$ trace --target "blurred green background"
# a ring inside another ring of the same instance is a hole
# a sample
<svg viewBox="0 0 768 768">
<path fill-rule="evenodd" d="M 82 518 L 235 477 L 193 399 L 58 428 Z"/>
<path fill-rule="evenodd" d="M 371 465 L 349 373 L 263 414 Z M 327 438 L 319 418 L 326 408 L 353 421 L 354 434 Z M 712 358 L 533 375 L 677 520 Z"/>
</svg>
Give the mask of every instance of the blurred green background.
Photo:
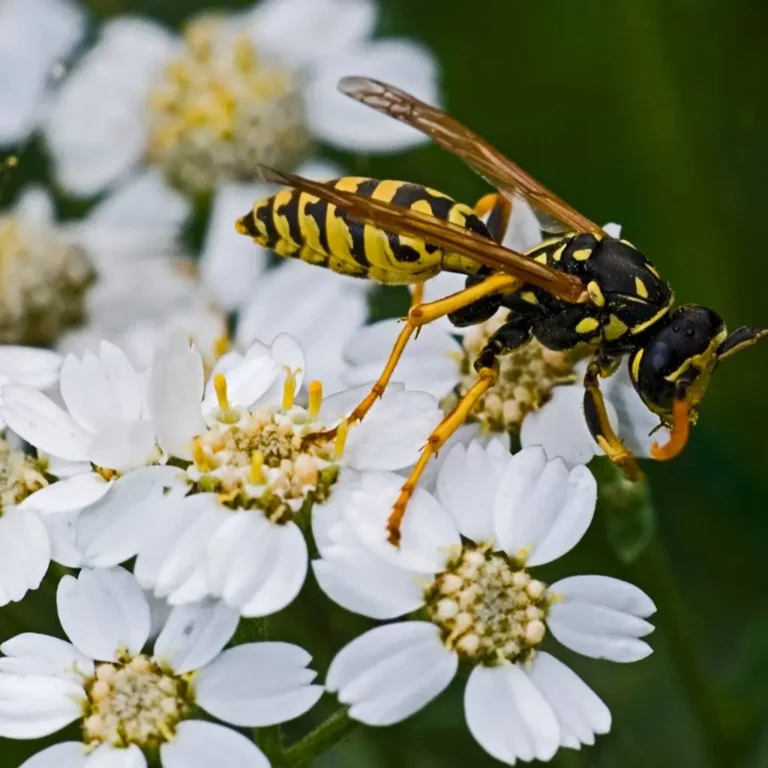
<svg viewBox="0 0 768 768">
<path fill-rule="evenodd" d="M 414 36 L 433 48 L 442 62 L 445 102 L 449 109 L 595 221 L 620 221 L 625 236 L 646 252 L 675 287 L 678 300 L 712 305 L 731 325 L 768 323 L 767 249 L 763 233 L 768 175 L 768 4 L 754 0 L 484 0 L 381 0 L 380 34 Z M 620 560 L 600 519 L 579 547 L 542 576 L 594 571 L 626 578 L 645 588 L 659 605 L 651 658 L 625 666 L 583 659 L 560 648 L 555 649 L 607 702 L 615 717 L 612 733 L 581 753 L 562 751 L 552 763 L 563 768 L 658 766 L 768 766 L 768 446 L 767 343 L 728 362 L 715 378 L 688 450 L 675 463 L 647 467 L 658 519 L 656 538 L 631 565 Z M 481 766 L 496 764 L 471 740 L 463 721 L 461 680 L 413 720 L 386 730 L 361 729 L 316 764 L 322 768 Z M 333 653 L 368 622 L 333 610 L 310 583 L 300 601 L 270 623 L 274 636 L 302 642 L 314 654 L 316 669 L 324 670 Z M 470 203 L 487 188 L 456 160 L 432 146 L 394 158 L 338 157 L 352 172 L 428 183 Z M 199 0 L 88 0 L 97 19 L 125 12 L 148 14 L 174 25 L 212 3 Z M 26 626 L 57 628 L 51 595 L 43 590 L 12 610 L 0 612 L 0 632 L 5 638 Z M 15 766 L 40 746 L 0 741 L 0 766 Z M 17 173 L 13 186 L 44 171 L 34 151 Z M 286 731 L 306 731 L 307 718 Z M 393 296 L 388 308 L 402 307 L 401 297 Z"/>
</svg>

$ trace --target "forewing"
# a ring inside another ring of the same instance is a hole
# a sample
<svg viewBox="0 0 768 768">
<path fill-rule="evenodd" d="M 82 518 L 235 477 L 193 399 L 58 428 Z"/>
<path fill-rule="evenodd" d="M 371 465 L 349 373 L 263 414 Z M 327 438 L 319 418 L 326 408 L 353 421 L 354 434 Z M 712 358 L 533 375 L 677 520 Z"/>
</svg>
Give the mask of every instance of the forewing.
<svg viewBox="0 0 768 768">
<path fill-rule="evenodd" d="M 601 227 L 582 215 L 549 190 L 479 136 L 452 117 L 437 108 L 422 102 L 404 91 L 370 78 L 354 76 L 341 78 L 338 88 L 345 94 L 424 133 L 443 148 L 459 157 L 476 172 L 501 191 L 511 195 L 519 195 L 527 199 L 536 212 L 542 229 L 548 233 L 557 234 L 569 231 L 603 234 Z"/>
<path fill-rule="evenodd" d="M 417 238 L 442 249 L 467 256 L 484 265 L 504 272 L 571 302 L 578 302 L 584 294 L 584 287 L 578 278 L 555 270 L 461 227 L 415 210 L 337 189 L 330 184 L 309 180 L 296 175 L 261 166 L 260 171 L 265 181 L 293 187 L 326 201 L 345 211 L 350 217 L 391 233 Z"/>
</svg>

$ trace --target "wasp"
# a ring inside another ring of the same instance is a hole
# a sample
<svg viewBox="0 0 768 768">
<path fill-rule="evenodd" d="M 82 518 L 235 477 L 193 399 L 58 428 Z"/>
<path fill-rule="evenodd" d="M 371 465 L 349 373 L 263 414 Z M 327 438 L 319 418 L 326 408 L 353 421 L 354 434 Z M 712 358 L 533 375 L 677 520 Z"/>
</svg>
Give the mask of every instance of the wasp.
<svg viewBox="0 0 768 768">
<path fill-rule="evenodd" d="M 689 304 L 675 307 L 673 291 L 651 262 L 628 241 L 611 237 L 450 115 L 394 87 L 365 77 L 344 77 L 338 85 L 343 93 L 419 130 L 459 158 L 497 189 L 472 208 L 428 187 L 403 182 L 351 177 L 321 183 L 263 167 L 263 177 L 286 187 L 271 198 L 258 202 L 236 225 L 238 231 L 282 256 L 293 257 L 343 273 L 384 283 L 418 285 L 443 270 L 467 275 L 465 289 L 438 301 L 413 304 L 380 377 L 348 418 L 349 425 L 362 419 L 384 391 L 408 342 L 420 327 L 446 315 L 457 327 L 485 322 L 501 308 L 510 310 L 506 321 L 493 335 L 475 362 L 477 381 L 431 434 L 392 509 L 387 525 L 389 542 L 399 545 L 401 525 L 409 500 L 427 464 L 471 413 L 478 400 L 498 379 L 498 357 L 535 339 L 551 350 L 570 350 L 587 343 L 592 352 L 585 376 L 584 414 L 591 434 L 604 451 L 632 480 L 642 477 L 636 461 L 616 435 L 608 417 L 598 380 L 613 374 L 625 356 L 631 379 L 644 404 L 671 430 L 666 444 L 653 443 L 650 455 L 661 462 L 676 457 L 684 447 L 715 366 L 768 333 L 768 328 L 741 327 L 729 335 L 722 317 L 707 307 Z M 515 197 L 525 198 L 535 210 L 542 229 L 553 237 L 523 254 L 500 245 Z M 336 429 L 314 434 L 312 439 L 333 439 Z"/>
</svg>

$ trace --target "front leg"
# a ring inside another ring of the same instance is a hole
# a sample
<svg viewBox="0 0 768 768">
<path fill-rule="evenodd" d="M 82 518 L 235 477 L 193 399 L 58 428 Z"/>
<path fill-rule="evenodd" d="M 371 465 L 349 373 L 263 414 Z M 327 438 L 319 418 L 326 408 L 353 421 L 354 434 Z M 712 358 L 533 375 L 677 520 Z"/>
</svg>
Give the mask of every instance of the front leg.
<svg viewBox="0 0 768 768">
<path fill-rule="evenodd" d="M 621 467 L 628 480 L 635 481 L 641 480 L 643 475 L 632 453 L 621 441 L 616 434 L 609 420 L 603 395 L 599 386 L 599 377 L 608 375 L 615 370 L 618 359 L 613 357 L 607 357 L 598 355 L 589 362 L 584 380 L 585 393 L 583 402 L 585 418 L 590 432 L 595 440 L 611 461 Z"/>
</svg>

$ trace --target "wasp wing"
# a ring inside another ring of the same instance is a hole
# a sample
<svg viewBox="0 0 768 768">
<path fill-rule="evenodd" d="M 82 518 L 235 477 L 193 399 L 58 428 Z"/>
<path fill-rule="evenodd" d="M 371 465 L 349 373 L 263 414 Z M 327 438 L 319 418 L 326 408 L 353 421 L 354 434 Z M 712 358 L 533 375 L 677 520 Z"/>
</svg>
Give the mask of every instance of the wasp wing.
<svg viewBox="0 0 768 768">
<path fill-rule="evenodd" d="M 444 250 L 464 255 L 482 264 L 539 287 L 567 301 L 576 302 L 583 300 L 584 286 L 577 277 L 558 271 L 456 225 L 415 210 L 337 189 L 327 183 L 314 181 L 295 175 L 260 166 L 260 172 L 265 181 L 295 188 L 321 199 L 342 209 L 351 217 L 390 233 L 417 238 Z"/>
<path fill-rule="evenodd" d="M 458 157 L 500 191 L 525 198 L 535 210 L 542 229 L 553 234 L 571 231 L 603 234 L 602 228 L 575 210 L 488 143 L 453 117 L 399 89 L 376 80 L 364 77 L 352 76 L 342 78 L 339 83 L 340 91 L 358 101 L 419 130 L 445 149 Z"/>
</svg>

